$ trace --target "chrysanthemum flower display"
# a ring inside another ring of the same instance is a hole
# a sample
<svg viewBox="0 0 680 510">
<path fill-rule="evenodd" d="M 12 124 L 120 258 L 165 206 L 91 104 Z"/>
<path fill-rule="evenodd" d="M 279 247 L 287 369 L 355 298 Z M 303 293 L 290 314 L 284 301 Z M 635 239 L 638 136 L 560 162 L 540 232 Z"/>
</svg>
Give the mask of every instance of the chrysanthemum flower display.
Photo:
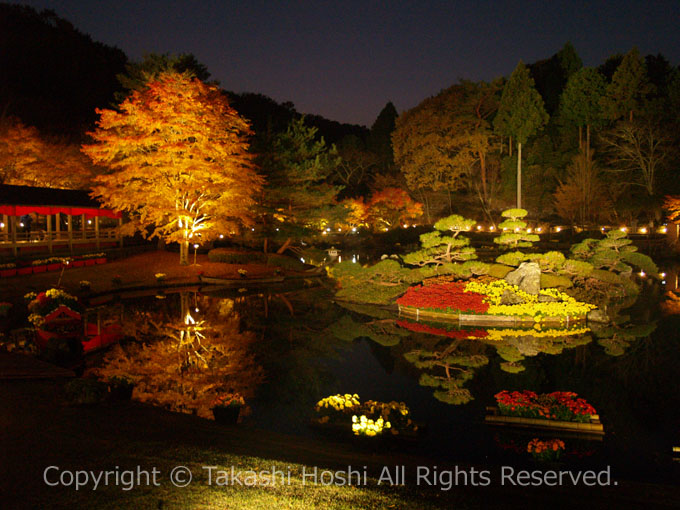
<svg viewBox="0 0 680 510">
<path fill-rule="evenodd" d="M 409 409 L 404 402 L 393 401 L 388 403 L 371 400 L 361 403 L 357 394 L 340 394 L 330 396 L 320 400 L 315 407 L 316 412 L 321 416 L 315 420 L 320 424 L 333 424 L 349 428 L 356 435 L 374 436 L 379 435 L 386 431 L 393 435 L 404 434 L 413 434 L 418 430 L 418 426 L 411 421 Z"/>
<path fill-rule="evenodd" d="M 597 414 L 595 408 L 574 392 L 555 392 L 547 394 L 538 394 L 532 391 L 525 390 L 521 392 L 517 391 L 511 392 L 504 390 L 495 395 L 499 410 L 502 415 L 541 419 L 577 422 L 584 423 L 590 421 L 591 415 Z"/>
<path fill-rule="evenodd" d="M 503 316 L 531 316 L 536 323 L 548 317 L 554 318 L 583 317 L 597 306 L 577 301 L 572 297 L 555 289 L 541 289 L 539 295 L 529 294 L 504 280 L 499 279 L 489 282 L 475 281 L 467 282 L 450 282 L 427 285 L 417 285 L 409 288 L 396 302 L 401 306 L 424 310 L 445 312 L 453 314 L 471 314 Z M 510 292 L 523 302 L 516 304 L 503 304 L 503 296 Z M 550 300 L 541 299 L 541 296 Z"/>
<path fill-rule="evenodd" d="M 565 443 L 559 439 L 541 440 L 537 438 L 533 438 L 527 445 L 527 452 L 532 454 L 535 459 L 543 461 L 554 461 L 559 459 L 565 450 Z"/>
</svg>

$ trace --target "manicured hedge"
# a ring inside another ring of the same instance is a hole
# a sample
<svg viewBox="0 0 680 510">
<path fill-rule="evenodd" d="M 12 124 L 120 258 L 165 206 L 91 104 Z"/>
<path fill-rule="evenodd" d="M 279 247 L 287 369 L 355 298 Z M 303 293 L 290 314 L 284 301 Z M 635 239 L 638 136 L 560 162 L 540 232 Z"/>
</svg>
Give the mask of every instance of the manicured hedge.
<svg viewBox="0 0 680 510">
<path fill-rule="evenodd" d="M 217 248 L 209 251 L 208 257 L 211 262 L 219 262 L 233 264 L 264 263 L 267 263 L 267 255 L 259 252 L 241 252 L 223 248 Z"/>
<path fill-rule="evenodd" d="M 304 270 L 305 266 L 300 260 L 284 255 L 272 253 L 273 254 L 267 254 L 267 266 L 278 267 L 283 269 L 292 270 Z"/>
<path fill-rule="evenodd" d="M 209 251 L 208 257 L 211 262 L 217 262 L 233 264 L 245 264 L 254 263 L 265 264 L 271 267 L 276 267 L 289 270 L 303 270 L 306 266 L 298 259 L 284 255 L 273 253 L 266 254 L 261 252 L 250 252 L 236 251 L 226 248 L 217 248 Z"/>
</svg>

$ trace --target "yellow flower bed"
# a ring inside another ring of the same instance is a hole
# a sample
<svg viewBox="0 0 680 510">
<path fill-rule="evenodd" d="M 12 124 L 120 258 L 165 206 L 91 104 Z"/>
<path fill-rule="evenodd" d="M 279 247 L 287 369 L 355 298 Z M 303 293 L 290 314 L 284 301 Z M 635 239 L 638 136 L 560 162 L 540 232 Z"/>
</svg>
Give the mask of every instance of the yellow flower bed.
<svg viewBox="0 0 680 510">
<path fill-rule="evenodd" d="M 391 428 L 391 423 L 388 421 L 384 421 L 382 417 L 375 420 L 369 419 L 364 415 L 359 417 L 355 415 L 352 418 L 352 429 L 355 435 L 375 436 L 382 433 L 383 429 L 387 429 Z"/>
<path fill-rule="evenodd" d="M 488 335 L 482 339 L 488 341 L 501 341 L 508 337 L 519 337 L 529 335 L 535 338 L 555 338 L 560 337 L 581 335 L 589 332 L 590 328 L 585 327 L 568 330 L 562 329 L 550 329 L 542 330 L 534 328 L 535 329 L 487 329 Z"/>
<path fill-rule="evenodd" d="M 529 294 L 520 290 L 517 286 L 510 284 L 504 280 L 497 280 L 489 283 L 471 282 L 466 285 L 465 292 L 475 292 L 486 296 L 483 301 L 490 304 L 486 314 L 491 315 L 514 316 L 532 316 L 536 322 L 548 317 L 584 316 L 591 310 L 595 309 L 596 305 L 580 302 L 570 296 L 555 289 L 540 289 L 540 295 L 550 296 L 558 300 L 554 302 L 538 302 L 539 295 Z M 504 292 L 509 290 L 525 301 L 524 303 L 511 305 L 502 305 L 501 300 Z"/>
<path fill-rule="evenodd" d="M 339 412 L 359 405 L 360 403 L 358 395 L 345 394 L 345 395 L 337 394 L 339 395 L 333 395 L 320 400 L 316 406 L 316 410 L 319 411 L 324 408 L 332 408 Z"/>
</svg>

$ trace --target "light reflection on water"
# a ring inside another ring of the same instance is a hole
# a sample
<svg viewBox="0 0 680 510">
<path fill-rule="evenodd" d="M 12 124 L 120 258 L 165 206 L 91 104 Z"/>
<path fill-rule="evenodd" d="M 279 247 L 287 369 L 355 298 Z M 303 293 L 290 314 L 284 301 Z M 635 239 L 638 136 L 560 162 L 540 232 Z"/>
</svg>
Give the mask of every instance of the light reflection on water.
<svg viewBox="0 0 680 510">
<path fill-rule="evenodd" d="M 332 289 L 321 286 L 307 288 L 303 282 L 299 287 L 272 290 L 198 289 L 188 293 L 167 294 L 163 301 L 152 296 L 123 300 L 128 331 L 150 338 L 148 324 L 179 321 L 189 309 L 193 318 L 219 330 L 231 340 L 247 335 L 242 367 L 234 367 L 228 387 L 243 386 L 252 414 L 244 420 L 250 426 L 303 435 L 316 434 L 307 427 L 316 400 L 334 393 L 357 393 L 364 399 L 405 401 L 419 421 L 426 423 L 428 432 L 413 448 L 420 453 L 474 461 L 489 458 L 504 458 L 511 446 L 532 438 L 509 431 L 490 430 L 482 424 L 486 406 L 494 404 L 493 395 L 501 390 L 574 391 L 596 407 L 608 433 L 603 442 L 584 449 L 591 453 L 576 462 L 615 462 L 623 466 L 633 461 L 651 470 L 670 457 L 671 447 L 680 443 L 680 402 L 675 375 L 680 359 L 677 316 L 660 317 L 646 305 L 644 320 L 629 326 L 588 330 L 575 328 L 566 332 L 475 328 L 468 330 L 450 326 L 409 322 L 382 308 L 344 308 L 332 302 Z M 677 280 L 677 271 L 667 267 L 666 289 Z M 237 381 L 250 369 L 262 377 L 244 377 L 250 386 Z M 649 287 L 650 300 L 657 302 L 661 293 Z M 206 402 L 199 413 L 205 415 Z"/>
</svg>

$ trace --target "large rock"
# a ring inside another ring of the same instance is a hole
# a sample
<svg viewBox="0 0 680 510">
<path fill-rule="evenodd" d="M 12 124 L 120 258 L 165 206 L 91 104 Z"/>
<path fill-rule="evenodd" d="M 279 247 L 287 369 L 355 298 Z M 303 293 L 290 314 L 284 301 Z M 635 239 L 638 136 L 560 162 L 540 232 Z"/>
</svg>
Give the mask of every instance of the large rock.
<svg viewBox="0 0 680 510">
<path fill-rule="evenodd" d="M 503 305 L 512 305 L 525 303 L 523 299 L 515 293 L 508 289 L 506 289 L 503 293 L 501 297 L 500 304 Z"/>
<path fill-rule="evenodd" d="M 587 321 L 602 324 L 606 324 L 610 322 L 610 319 L 606 313 L 599 309 L 595 309 L 588 312 L 587 317 Z"/>
<path fill-rule="evenodd" d="M 512 271 L 506 275 L 505 280 L 509 283 L 518 286 L 521 290 L 530 294 L 538 295 L 540 290 L 540 277 L 541 273 L 539 264 L 535 262 L 523 262 L 516 270 Z"/>
</svg>

